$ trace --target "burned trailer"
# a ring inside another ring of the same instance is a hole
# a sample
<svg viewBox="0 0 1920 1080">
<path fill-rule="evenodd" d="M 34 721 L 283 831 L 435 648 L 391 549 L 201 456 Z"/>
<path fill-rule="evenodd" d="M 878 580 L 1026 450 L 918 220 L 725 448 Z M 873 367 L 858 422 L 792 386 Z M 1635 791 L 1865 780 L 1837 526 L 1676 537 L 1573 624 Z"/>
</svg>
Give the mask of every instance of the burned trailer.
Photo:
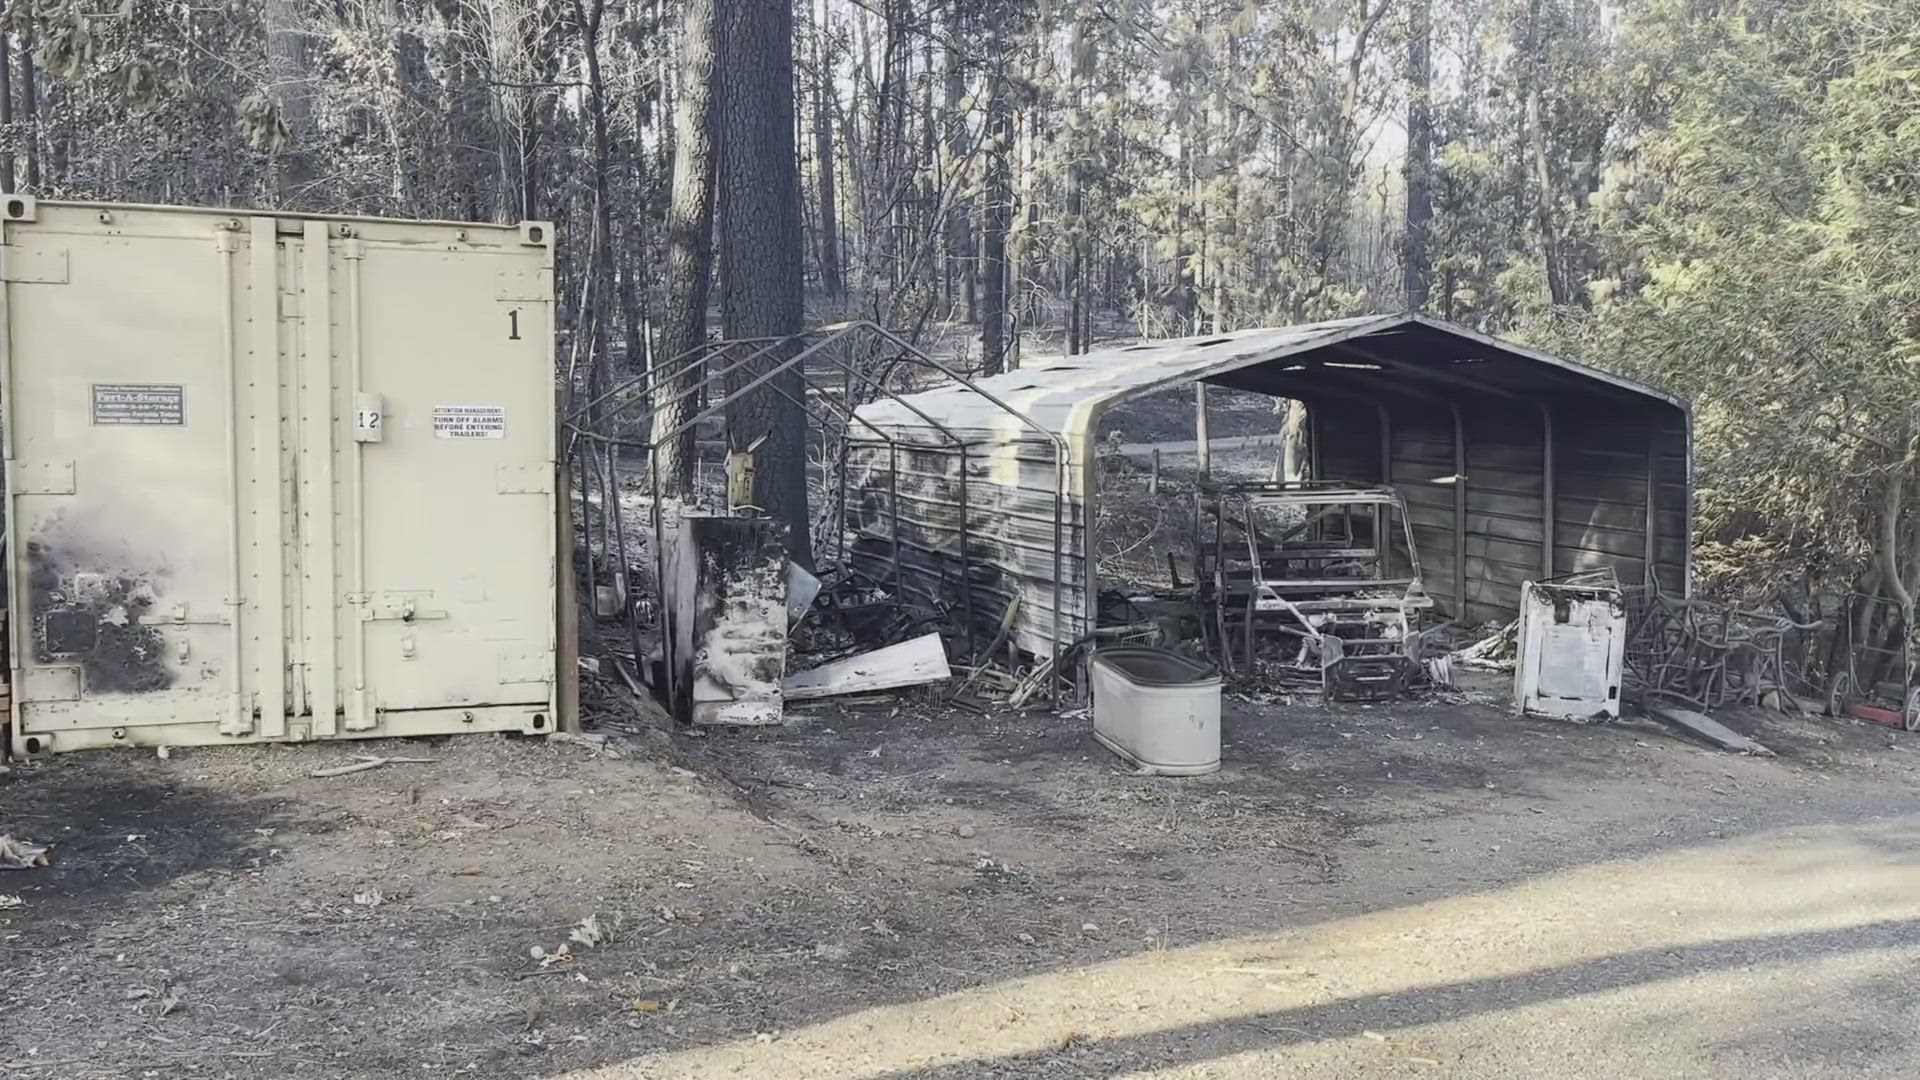
<svg viewBox="0 0 1920 1080">
<path fill-rule="evenodd" d="M 1016 647 L 1039 657 L 1090 639 L 1100 626 L 1098 434 L 1103 414 L 1124 401 L 1197 383 L 1304 402 L 1309 420 L 1307 479 L 1392 490 L 1406 506 L 1408 548 L 1416 548 L 1434 620 L 1470 625 L 1515 618 L 1523 582 L 1610 566 L 1626 584 L 1655 578 L 1668 593 L 1686 595 L 1690 579 L 1691 415 L 1685 401 L 1620 377 L 1421 315 L 1385 315 L 1128 345 L 1036 361 L 977 383 L 1010 407 L 999 411 L 962 387 L 939 388 L 861 407 L 861 418 L 895 442 L 856 447 L 848 497 L 853 505 L 899 507 L 897 532 L 891 514 L 848 514 L 848 526 L 860 557 L 880 565 L 898 557 L 904 574 L 935 593 L 966 580 L 974 598 L 974 617 L 990 632 L 1005 620 Z M 940 450 L 942 436 L 928 419 L 965 437 L 966 455 Z M 970 526 L 964 548 L 957 525 L 963 516 Z"/>
<path fill-rule="evenodd" d="M 1194 543 L 1195 594 L 1217 655 L 1225 664 L 1253 672 L 1262 638 L 1281 638 L 1281 669 L 1312 681 L 1332 700 L 1384 700 L 1397 696 L 1410 682 L 1419 662 L 1420 616 L 1434 605 L 1425 590 L 1404 501 L 1391 488 L 1308 481 L 1217 483 L 1204 480 L 1199 484 Z"/>
</svg>

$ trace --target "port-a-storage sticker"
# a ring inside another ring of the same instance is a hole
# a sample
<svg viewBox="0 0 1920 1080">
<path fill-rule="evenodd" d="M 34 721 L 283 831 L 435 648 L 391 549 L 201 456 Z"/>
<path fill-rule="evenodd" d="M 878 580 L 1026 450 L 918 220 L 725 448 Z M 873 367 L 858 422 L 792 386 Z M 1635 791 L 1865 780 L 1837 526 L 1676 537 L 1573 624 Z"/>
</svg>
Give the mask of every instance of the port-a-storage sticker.
<svg viewBox="0 0 1920 1080">
<path fill-rule="evenodd" d="M 439 405 L 433 409 L 433 427 L 436 437 L 451 439 L 503 439 L 506 432 L 505 407 L 498 405 Z"/>
<path fill-rule="evenodd" d="M 92 423 L 96 425 L 181 425 L 185 424 L 184 403 L 184 385 L 171 384 L 95 383 L 92 387 Z"/>
</svg>

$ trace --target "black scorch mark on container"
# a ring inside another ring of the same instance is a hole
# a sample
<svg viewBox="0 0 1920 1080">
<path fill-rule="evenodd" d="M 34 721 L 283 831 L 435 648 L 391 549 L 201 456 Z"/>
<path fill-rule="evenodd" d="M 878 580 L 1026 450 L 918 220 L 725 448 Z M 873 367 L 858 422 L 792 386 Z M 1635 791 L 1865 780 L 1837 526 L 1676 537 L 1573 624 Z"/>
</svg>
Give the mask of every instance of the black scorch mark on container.
<svg viewBox="0 0 1920 1080">
<path fill-rule="evenodd" d="M 38 663 L 76 662 L 81 666 L 88 693 L 148 693 L 168 689 L 176 680 L 166 661 L 166 640 L 158 628 L 140 622 L 155 604 L 154 589 L 142 576 L 118 571 L 80 569 L 66 565 L 46 542 L 34 539 L 27 544 L 34 655 Z"/>
</svg>

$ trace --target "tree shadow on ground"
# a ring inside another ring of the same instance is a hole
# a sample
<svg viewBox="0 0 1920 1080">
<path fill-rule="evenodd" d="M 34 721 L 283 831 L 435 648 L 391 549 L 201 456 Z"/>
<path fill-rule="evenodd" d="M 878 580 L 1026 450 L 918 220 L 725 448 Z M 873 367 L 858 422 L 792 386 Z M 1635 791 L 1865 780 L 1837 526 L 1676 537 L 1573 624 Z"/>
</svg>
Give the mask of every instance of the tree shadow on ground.
<svg viewBox="0 0 1920 1080">
<path fill-rule="evenodd" d="M 1160 1068 L 1190 1065 L 1243 1053 L 1458 1021 L 1559 1000 L 1740 968 L 1785 957 L 1801 961 L 1920 944 L 1920 920 L 1892 920 L 1847 927 L 1638 950 L 1519 974 L 1359 996 L 1316 1005 L 1243 1015 L 1118 1038 L 1088 1040 L 1033 1053 L 971 1059 L 937 1066 L 879 1073 L 874 1080 L 973 1080 L 983 1075 L 1020 1077 L 1063 1067 L 1083 1075 L 1103 1075 L 1148 1064 Z"/>
</svg>

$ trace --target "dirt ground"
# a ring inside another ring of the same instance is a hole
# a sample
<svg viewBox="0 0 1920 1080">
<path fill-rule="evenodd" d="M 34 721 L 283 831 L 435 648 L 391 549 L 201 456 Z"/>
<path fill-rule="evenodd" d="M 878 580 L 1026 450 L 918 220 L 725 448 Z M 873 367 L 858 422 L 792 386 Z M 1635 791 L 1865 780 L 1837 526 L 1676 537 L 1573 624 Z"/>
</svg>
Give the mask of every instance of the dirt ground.
<svg viewBox="0 0 1920 1080">
<path fill-rule="evenodd" d="M 1693 745 L 1643 722 L 1591 728 L 1514 718 L 1467 694 L 1383 707 L 1229 698 L 1225 766 L 1214 776 L 1177 780 L 1134 775 L 1090 739 L 1086 720 L 1038 712 L 982 716 L 907 694 L 873 706 L 799 709 L 782 729 L 617 736 L 607 748 L 539 739 L 471 737 L 368 744 L 81 754 L 20 765 L 0 781 L 0 830 L 54 846 L 51 868 L 0 873 L 0 931 L 0 1073 L 65 1077 L 539 1076 L 781 1032 L 878 1004 L 911 1001 L 1016 977 L 1476 890 L 1622 855 L 1652 852 L 1816 817 L 1869 812 L 1915 779 L 1917 737 L 1820 719 L 1743 716 L 1731 721 L 1780 749 L 1778 759 L 1741 758 Z M 433 758 L 328 778 L 308 775 L 365 753 Z M 952 1075 L 1094 1075 L 1042 1061 Z"/>
</svg>

